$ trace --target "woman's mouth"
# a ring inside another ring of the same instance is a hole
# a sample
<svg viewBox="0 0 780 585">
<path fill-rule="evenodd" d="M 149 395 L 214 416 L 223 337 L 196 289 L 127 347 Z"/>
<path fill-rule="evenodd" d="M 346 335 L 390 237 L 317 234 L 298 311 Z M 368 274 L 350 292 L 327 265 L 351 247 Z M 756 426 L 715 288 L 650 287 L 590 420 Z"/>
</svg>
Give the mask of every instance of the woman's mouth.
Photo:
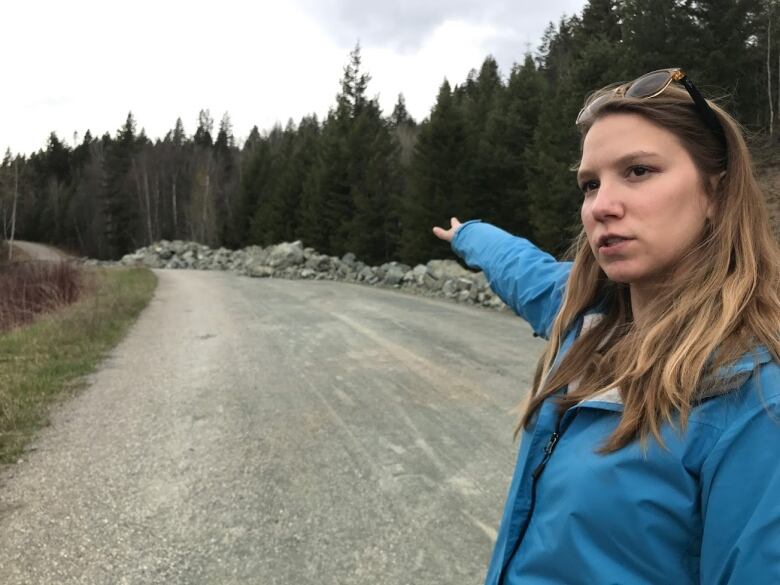
<svg viewBox="0 0 780 585">
<path fill-rule="evenodd" d="M 606 256 L 621 253 L 627 248 L 632 240 L 631 238 L 625 238 L 617 236 L 602 239 L 598 248 L 599 253 Z"/>
</svg>

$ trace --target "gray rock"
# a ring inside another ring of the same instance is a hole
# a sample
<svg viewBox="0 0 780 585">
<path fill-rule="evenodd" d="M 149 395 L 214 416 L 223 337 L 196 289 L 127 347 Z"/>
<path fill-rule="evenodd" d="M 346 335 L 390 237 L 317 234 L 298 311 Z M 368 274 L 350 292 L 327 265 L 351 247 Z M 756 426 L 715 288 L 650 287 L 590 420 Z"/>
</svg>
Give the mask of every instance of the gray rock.
<svg viewBox="0 0 780 585">
<path fill-rule="evenodd" d="M 401 265 L 391 265 L 387 270 L 382 281 L 386 284 L 394 286 L 401 283 L 406 273 L 409 272 L 408 267 Z"/>
<path fill-rule="evenodd" d="M 193 242 L 162 240 L 123 257 L 116 265 L 145 265 L 152 268 L 218 270 L 230 270 L 253 277 L 276 277 L 293 279 L 334 280 L 399 287 L 428 296 L 442 296 L 462 302 L 469 302 L 504 311 L 508 308 L 492 291 L 483 272 L 470 272 L 453 260 L 435 260 L 412 267 L 395 261 L 376 266 L 369 266 L 358 260 L 353 253 L 347 253 L 341 258 L 320 254 L 311 247 L 303 248 L 302 242 L 282 243 L 264 248 L 260 246 L 249 246 L 241 250 L 232 251 L 223 247 L 213 250 L 207 246 Z M 104 265 L 112 264 L 83 259 L 85 265 Z"/>
<path fill-rule="evenodd" d="M 144 256 L 138 253 L 128 254 L 122 257 L 119 264 L 131 266 L 143 263 Z"/>
<path fill-rule="evenodd" d="M 260 264 L 251 264 L 246 267 L 246 274 L 252 277 L 269 277 L 273 276 L 274 271 L 271 267 Z"/>
<path fill-rule="evenodd" d="M 243 255 L 245 259 L 244 264 L 252 263 L 251 264 L 263 265 L 267 264 L 268 258 L 270 254 L 270 249 L 265 249 L 258 246 L 251 246 L 243 250 Z"/>
<path fill-rule="evenodd" d="M 467 291 L 471 289 L 473 284 L 472 280 L 469 278 L 460 277 L 455 279 L 456 290 L 461 291 Z"/>
<path fill-rule="evenodd" d="M 151 253 L 143 257 L 142 263 L 147 267 L 156 269 L 158 268 L 162 268 L 165 266 L 166 262 L 158 257 L 156 254 Z"/>
<path fill-rule="evenodd" d="M 372 279 L 376 278 L 376 277 L 371 267 L 364 266 L 357 274 L 357 281 L 369 281 Z"/>
<path fill-rule="evenodd" d="M 507 308 L 507 307 L 499 297 L 494 296 L 487 300 L 486 298 L 486 305 L 494 309 L 503 310 Z"/>
<path fill-rule="evenodd" d="M 319 272 L 326 272 L 332 268 L 332 261 L 331 257 L 324 255 L 312 255 L 305 261 L 305 267 L 312 270 Z"/>
<path fill-rule="evenodd" d="M 174 251 L 167 245 L 167 242 L 161 242 L 161 244 L 154 247 L 154 251 L 157 255 L 157 256 L 163 260 L 169 260 L 174 255 Z"/>
<path fill-rule="evenodd" d="M 458 291 L 458 285 L 456 279 L 447 279 L 444 283 L 441 289 L 444 294 L 449 297 L 455 296 Z"/>
<path fill-rule="evenodd" d="M 282 243 L 273 247 L 270 252 L 266 263 L 270 266 L 280 270 L 299 265 L 304 262 L 303 248 L 301 240 L 291 243 Z"/>
<path fill-rule="evenodd" d="M 471 275 L 471 279 L 473 283 L 473 287 L 481 291 L 488 290 L 489 288 L 489 284 L 484 273 L 485 272 L 479 272 Z"/>
<path fill-rule="evenodd" d="M 417 264 L 409 273 L 414 283 L 420 286 L 424 286 L 424 279 L 427 272 L 427 267 L 422 264 Z"/>
<path fill-rule="evenodd" d="M 341 258 L 341 262 L 345 264 L 350 267 L 355 268 L 356 258 L 355 254 L 348 252 Z"/>
<path fill-rule="evenodd" d="M 426 272 L 423 278 L 423 286 L 427 289 L 432 291 L 436 291 L 441 290 L 444 283 L 444 280 L 439 280 L 435 278 Z"/>
<path fill-rule="evenodd" d="M 181 269 L 186 267 L 184 263 L 177 257 L 173 256 L 170 261 L 166 264 L 165 268 L 170 269 Z"/>
<path fill-rule="evenodd" d="M 435 279 L 438 280 L 445 280 L 449 278 L 456 278 L 460 277 L 469 278 L 472 273 L 464 269 L 456 262 L 452 260 L 430 260 L 427 265 L 427 273 Z"/>
</svg>

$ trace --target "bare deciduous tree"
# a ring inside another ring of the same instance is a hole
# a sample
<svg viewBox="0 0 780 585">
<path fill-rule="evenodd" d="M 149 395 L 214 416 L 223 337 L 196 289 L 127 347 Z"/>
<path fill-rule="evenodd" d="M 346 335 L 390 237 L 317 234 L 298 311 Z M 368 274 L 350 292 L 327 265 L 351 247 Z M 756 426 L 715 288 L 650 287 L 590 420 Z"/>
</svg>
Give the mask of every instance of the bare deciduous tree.
<svg viewBox="0 0 780 585">
<path fill-rule="evenodd" d="M 767 0 L 767 55 L 766 59 L 767 79 L 767 86 L 769 109 L 769 137 L 773 136 L 774 122 L 774 103 L 772 93 L 771 62 L 771 41 L 773 9 L 774 2 L 771 0 Z M 780 98 L 780 89 L 778 93 Z"/>
</svg>

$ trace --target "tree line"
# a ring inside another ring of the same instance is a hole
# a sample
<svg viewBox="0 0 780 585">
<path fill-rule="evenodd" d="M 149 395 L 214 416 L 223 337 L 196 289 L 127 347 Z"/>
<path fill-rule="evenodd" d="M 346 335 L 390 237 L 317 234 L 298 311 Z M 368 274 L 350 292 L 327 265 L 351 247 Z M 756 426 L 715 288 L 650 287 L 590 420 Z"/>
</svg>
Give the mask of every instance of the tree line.
<svg viewBox="0 0 780 585">
<path fill-rule="evenodd" d="M 430 114 L 419 123 L 411 118 L 400 95 L 393 111 L 386 115 L 369 91 L 370 75 L 363 69 L 359 45 L 350 54 L 335 101 L 324 120 L 311 115 L 263 133 L 255 126 L 243 145 L 237 145 L 227 113 L 216 128 L 208 110 L 201 111 L 195 133 L 188 137 L 180 118 L 164 138 L 149 139 L 130 113 L 115 135 L 92 136 L 88 130 L 80 144 L 70 147 L 52 132 L 45 148 L 29 156 L 6 154 L 0 166 L 0 218 L 3 238 L 19 237 L 61 245 L 93 258 L 114 258 L 161 239 L 186 239 L 231 248 L 299 239 L 323 253 L 341 255 L 349 250 L 370 264 L 396 259 L 410 264 L 450 255 L 448 246 L 430 235 L 431 225 L 444 225 L 451 215 L 488 220 L 558 253 L 566 246 L 577 224 L 580 197 L 571 168 L 578 158 L 579 139 L 573 122 L 587 93 L 617 80 L 629 80 L 654 69 L 681 65 L 706 95 L 717 99 L 743 123 L 755 141 L 776 145 L 780 112 L 780 7 L 777 0 L 590 0 L 581 13 L 550 24 L 535 55 L 525 54 L 504 76 L 490 56 L 459 85 L 444 79 Z"/>
</svg>

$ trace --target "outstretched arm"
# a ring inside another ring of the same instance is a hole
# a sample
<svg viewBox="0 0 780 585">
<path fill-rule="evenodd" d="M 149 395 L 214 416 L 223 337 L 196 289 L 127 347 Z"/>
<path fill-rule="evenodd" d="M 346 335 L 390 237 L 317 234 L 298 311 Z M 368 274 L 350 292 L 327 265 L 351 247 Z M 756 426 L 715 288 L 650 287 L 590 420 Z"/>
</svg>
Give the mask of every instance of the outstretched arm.
<svg viewBox="0 0 780 585">
<path fill-rule="evenodd" d="M 446 230 L 440 227 L 433 228 L 434 234 L 442 239 L 451 243 L 453 249 L 469 266 L 483 270 L 492 290 L 509 306 L 529 323 L 537 335 L 548 338 L 554 320 L 561 306 L 566 284 L 571 267 L 571 262 L 559 262 L 552 256 L 544 252 L 527 240 L 510 234 L 492 225 L 475 220 L 462 223 L 452 217 L 450 229 Z"/>
</svg>

